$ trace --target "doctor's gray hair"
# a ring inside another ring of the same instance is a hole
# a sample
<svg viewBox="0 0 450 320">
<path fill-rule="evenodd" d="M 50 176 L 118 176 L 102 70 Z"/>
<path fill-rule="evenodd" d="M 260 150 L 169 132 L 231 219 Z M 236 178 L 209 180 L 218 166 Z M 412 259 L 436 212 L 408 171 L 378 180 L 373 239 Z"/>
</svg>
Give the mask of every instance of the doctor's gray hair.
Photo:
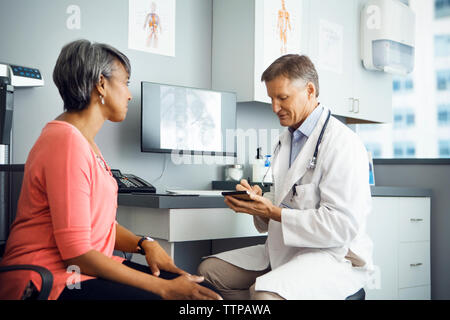
<svg viewBox="0 0 450 320">
<path fill-rule="evenodd" d="M 303 80 L 306 84 L 310 82 L 313 83 L 316 89 L 316 97 L 320 96 L 319 95 L 319 79 L 318 74 L 315 67 L 310 58 L 304 55 L 289 54 L 279 58 L 268 67 L 262 75 L 261 80 L 263 82 L 269 82 L 280 76 L 283 76 L 292 81 Z"/>
<path fill-rule="evenodd" d="M 116 60 L 123 65 L 128 74 L 131 75 L 131 68 L 129 60 L 125 55 L 118 50 L 106 44 L 96 43 L 92 43 L 87 40 L 78 40 L 67 44 L 63 47 L 56 63 L 53 73 L 53 80 L 64 102 L 64 110 L 71 111 L 76 111 L 83 110 L 90 102 L 92 91 L 94 87 L 99 81 L 101 75 L 108 79 L 111 77 L 114 70 L 114 61 Z"/>
</svg>

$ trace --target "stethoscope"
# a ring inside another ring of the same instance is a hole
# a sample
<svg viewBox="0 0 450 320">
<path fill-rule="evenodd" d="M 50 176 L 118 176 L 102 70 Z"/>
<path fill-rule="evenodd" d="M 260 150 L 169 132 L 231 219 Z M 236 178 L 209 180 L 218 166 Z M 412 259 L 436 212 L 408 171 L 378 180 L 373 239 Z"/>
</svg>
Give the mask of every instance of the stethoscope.
<svg viewBox="0 0 450 320">
<path fill-rule="evenodd" d="M 313 170 L 316 168 L 318 152 L 320 144 L 321 144 L 323 136 L 328 124 L 329 120 L 331 116 L 331 111 L 329 111 L 328 114 L 327 118 L 323 127 L 320 133 L 318 140 L 316 144 L 315 151 L 313 156 L 311 159 L 307 168 L 309 170 Z"/>
<path fill-rule="evenodd" d="M 326 119 L 325 123 L 322 128 L 317 142 L 316 144 L 314 153 L 312 158 L 311 158 L 307 167 L 308 170 L 314 170 L 316 167 L 319 148 L 320 145 L 322 141 L 324 133 L 326 130 L 329 120 L 331 116 L 331 111 L 328 111 L 328 115 Z M 281 148 L 281 141 L 279 141 L 275 149 L 274 150 L 274 155 L 272 163 L 274 162 Z M 263 186 L 264 184 L 264 180 L 269 171 L 270 168 L 269 168 L 263 178 Z"/>
</svg>

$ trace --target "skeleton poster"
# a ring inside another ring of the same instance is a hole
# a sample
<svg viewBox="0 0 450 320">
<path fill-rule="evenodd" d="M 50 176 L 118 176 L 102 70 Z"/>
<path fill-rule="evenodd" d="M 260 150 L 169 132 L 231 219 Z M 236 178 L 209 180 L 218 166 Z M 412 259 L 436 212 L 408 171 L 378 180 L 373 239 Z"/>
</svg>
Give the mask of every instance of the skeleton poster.
<svg viewBox="0 0 450 320">
<path fill-rule="evenodd" d="M 176 0 L 129 0 L 129 25 L 128 48 L 146 52 L 175 57 L 175 14 Z"/>
<path fill-rule="evenodd" d="M 264 0 L 264 63 L 266 68 L 275 60 L 279 57 L 289 53 L 301 54 L 301 24 L 302 2 L 301 0 Z"/>
</svg>

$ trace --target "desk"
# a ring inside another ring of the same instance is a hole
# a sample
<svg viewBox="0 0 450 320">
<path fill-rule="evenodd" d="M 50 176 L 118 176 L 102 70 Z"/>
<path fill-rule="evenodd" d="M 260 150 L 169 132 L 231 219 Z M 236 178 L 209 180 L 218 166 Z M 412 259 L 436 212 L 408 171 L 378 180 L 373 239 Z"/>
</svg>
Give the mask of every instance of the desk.
<svg viewBox="0 0 450 320">
<path fill-rule="evenodd" d="M 195 273 L 202 256 L 208 255 L 240 247 L 264 243 L 266 238 L 264 234 L 258 233 L 253 224 L 253 217 L 245 214 L 237 214 L 225 205 L 223 197 L 219 196 L 160 196 L 148 194 L 119 194 L 118 202 L 117 221 L 125 227 L 140 235 L 149 235 L 157 240 L 173 259 L 178 266 L 191 273 Z M 133 261 L 140 263 L 145 263 L 145 259 L 138 255 L 133 255 Z"/>
<path fill-rule="evenodd" d="M 132 194 L 119 194 L 118 222 L 137 234 L 150 235 L 158 240 L 161 245 L 172 257 L 177 265 L 190 273 L 194 273 L 203 256 L 247 246 L 265 243 L 266 236 L 258 233 L 253 224 L 252 215 L 238 214 L 227 208 L 222 197 L 173 197 Z M 374 243 L 374 264 L 378 269 L 377 279 L 373 279 L 371 287 L 366 289 L 368 299 L 430 299 L 430 217 L 431 191 L 427 189 L 390 187 L 371 187 L 373 202 L 372 214 L 368 218 L 368 233 Z M 140 263 L 146 263 L 142 256 L 134 255 L 133 260 Z"/>
</svg>

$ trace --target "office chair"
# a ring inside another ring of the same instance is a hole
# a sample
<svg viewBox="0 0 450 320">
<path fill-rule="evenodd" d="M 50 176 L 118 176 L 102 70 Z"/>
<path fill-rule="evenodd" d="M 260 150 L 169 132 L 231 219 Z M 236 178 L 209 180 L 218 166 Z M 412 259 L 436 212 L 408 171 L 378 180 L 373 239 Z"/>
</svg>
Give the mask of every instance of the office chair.
<svg viewBox="0 0 450 320">
<path fill-rule="evenodd" d="M 8 236 L 10 227 L 14 219 L 17 206 L 18 196 L 19 196 L 22 183 L 24 167 L 23 165 L 0 165 L 0 186 L 3 191 L 0 195 L 2 197 L 0 205 L 0 231 L 6 234 L 2 237 L 5 241 L 0 241 L 0 261 L 3 256 L 6 244 L 7 235 Z M 47 300 L 53 285 L 53 274 L 48 270 L 40 266 L 32 265 L 12 265 L 8 266 L 0 266 L 0 273 L 17 271 L 22 270 L 30 270 L 39 274 L 42 280 L 41 289 L 38 295 L 32 297 L 38 300 Z M 24 292 L 27 288 L 23 288 Z"/>
<path fill-rule="evenodd" d="M 0 239 L 0 261 L 4 254 L 6 243 L 6 239 L 9 234 L 10 227 L 14 220 L 23 179 L 24 165 L 0 165 Z M 13 265 L 9 266 L 0 266 L 0 273 L 24 270 L 30 270 L 39 274 L 42 280 L 41 289 L 38 295 L 34 295 L 29 299 L 43 300 L 47 300 L 53 285 L 53 274 L 48 270 L 40 266 L 30 265 Z M 114 255 L 121 256 L 128 260 L 132 260 L 132 254 L 119 251 L 114 251 Z"/>
<path fill-rule="evenodd" d="M 53 285 L 53 276 L 50 271 L 45 268 L 39 266 L 31 265 L 12 265 L 10 266 L 0 266 L 0 273 L 5 272 L 9 272 L 23 270 L 30 270 L 38 273 L 42 280 L 41 289 L 35 300 L 47 300 Z M 25 287 L 24 290 L 25 292 Z"/>
</svg>

